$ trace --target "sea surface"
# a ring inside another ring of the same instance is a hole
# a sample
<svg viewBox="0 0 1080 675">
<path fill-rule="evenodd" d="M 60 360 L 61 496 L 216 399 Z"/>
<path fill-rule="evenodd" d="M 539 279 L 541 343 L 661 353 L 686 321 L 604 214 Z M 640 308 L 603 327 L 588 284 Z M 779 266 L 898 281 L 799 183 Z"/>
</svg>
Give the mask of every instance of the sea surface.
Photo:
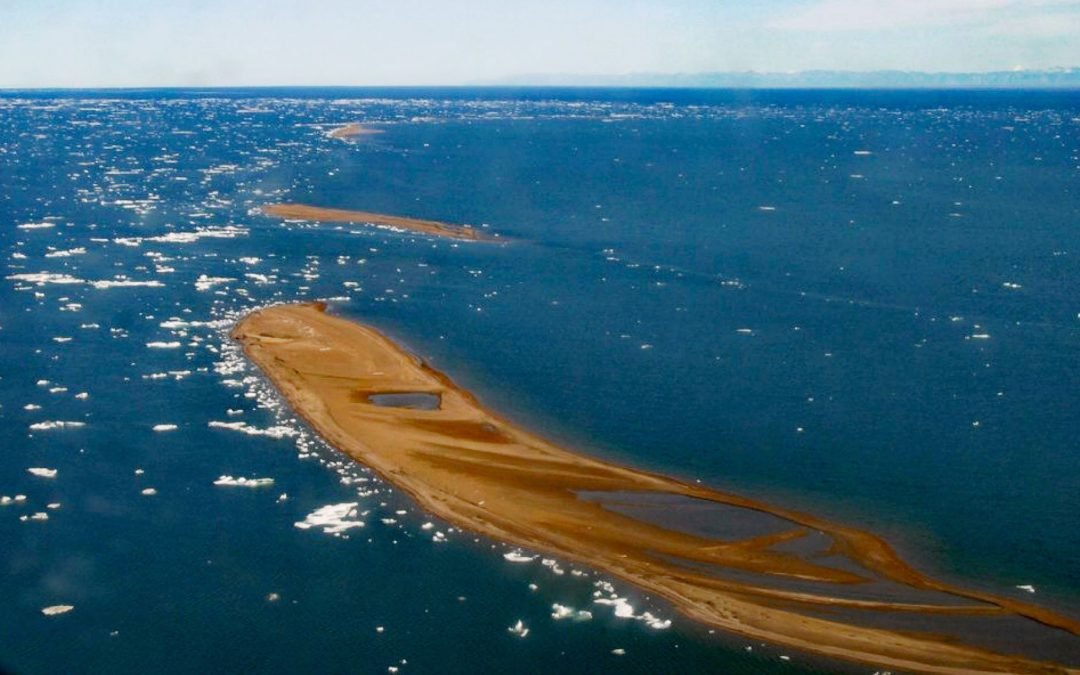
<svg viewBox="0 0 1080 675">
<path fill-rule="evenodd" d="M 242 314 L 269 303 L 321 299 L 336 313 L 380 328 L 517 423 L 579 451 L 808 511 L 882 534 L 922 571 L 1080 615 L 1080 92 L 881 92 L 444 89 L 275 89 L 4 92 L 0 95 L 0 589 L 0 671 L 16 673 L 272 672 L 369 673 L 744 673 L 875 672 L 696 626 L 664 603 L 588 569 L 476 537 L 431 517 L 306 430 L 228 340 L 229 327 Z M 359 225 L 288 222 L 260 215 L 258 207 L 281 200 L 472 224 L 503 239 L 499 244 L 456 242 Z M 611 595 L 671 622 L 669 627 L 614 615 Z M 384 132 L 347 141 L 327 136 L 330 128 L 358 120 Z"/>
</svg>

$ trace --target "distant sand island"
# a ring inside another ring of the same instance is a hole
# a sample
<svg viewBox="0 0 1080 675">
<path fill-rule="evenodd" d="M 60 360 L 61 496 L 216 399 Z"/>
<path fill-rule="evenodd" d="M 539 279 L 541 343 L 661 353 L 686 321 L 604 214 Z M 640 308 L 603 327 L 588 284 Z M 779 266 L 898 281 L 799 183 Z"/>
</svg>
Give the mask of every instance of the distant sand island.
<svg viewBox="0 0 1080 675">
<path fill-rule="evenodd" d="M 342 139 L 359 136 L 376 135 L 384 132 L 379 129 L 374 129 L 359 123 L 349 123 L 335 128 L 329 131 L 326 135 L 332 138 Z"/>
<path fill-rule="evenodd" d="M 1079 673 L 1080 622 L 1023 601 L 959 587 L 932 579 L 909 566 L 878 536 L 806 514 L 574 453 L 532 435 L 483 407 L 476 398 L 372 328 L 327 314 L 321 304 L 276 305 L 246 315 L 231 334 L 295 409 L 328 442 L 410 495 L 425 509 L 461 528 L 594 567 L 665 599 L 685 615 L 710 626 L 823 655 L 909 671 L 941 673 Z M 282 205 L 277 215 L 300 207 Z"/>
<path fill-rule="evenodd" d="M 449 224 L 439 221 L 427 220 L 362 211 L 319 207 L 310 205 L 291 203 L 283 203 L 264 206 L 260 210 L 266 215 L 289 219 L 298 219 L 325 222 L 341 222 L 363 224 L 371 224 L 446 238 L 473 241 L 494 241 L 498 239 L 497 235 L 490 235 L 469 226 Z"/>
</svg>

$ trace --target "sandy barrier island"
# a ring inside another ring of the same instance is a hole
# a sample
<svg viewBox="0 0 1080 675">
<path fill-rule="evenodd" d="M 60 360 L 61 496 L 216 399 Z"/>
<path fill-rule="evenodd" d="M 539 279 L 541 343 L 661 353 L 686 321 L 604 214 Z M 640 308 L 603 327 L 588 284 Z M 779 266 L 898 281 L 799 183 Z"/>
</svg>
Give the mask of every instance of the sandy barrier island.
<svg viewBox="0 0 1080 675">
<path fill-rule="evenodd" d="M 263 206 L 260 211 L 265 215 L 283 218 L 327 222 L 338 222 L 362 224 L 370 224 L 446 238 L 471 241 L 499 241 L 497 236 L 488 234 L 466 225 L 455 225 L 439 221 L 427 220 L 362 211 L 329 208 L 293 203 L 283 203 Z"/>
<path fill-rule="evenodd" d="M 327 134 L 331 138 L 344 139 L 353 137 L 374 135 L 384 133 L 379 129 L 374 129 L 359 123 L 349 123 L 331 129 Z"/>
<path fill-rule="evenodd" d="M 601 570 L 667 600 L 684 615 L 709 626 L 819 654 L 907 671 L 942 673 L 1080 673 L 1080 622 L 1021 600 L 953 586 L 915 571 L 878 536 L 802 513 L 671 478 L 593 459 L 551 444 L 489 411 L 473 396 L 374 329 L 328 314 L 321 304 L 274 305 L 249 314 L 236 325 L 232 335 L 301 416 L 332 445 L 410 495 L 423 508 L 457 526 L 505 542 L 562 557 Z"/>
</svg>

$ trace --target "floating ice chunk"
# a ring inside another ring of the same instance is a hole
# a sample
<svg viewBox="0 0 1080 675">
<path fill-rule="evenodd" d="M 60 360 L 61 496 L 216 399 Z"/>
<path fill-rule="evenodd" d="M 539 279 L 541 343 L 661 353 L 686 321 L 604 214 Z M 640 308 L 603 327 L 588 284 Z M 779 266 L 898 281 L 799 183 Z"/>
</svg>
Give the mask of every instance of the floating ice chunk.
<svg viewBox="0 0 1080 675">
<path fill-rule="evenodd" d="M 504 554 L 503 557 L 508 561 L 515 563 L 526 563 L 531 562 L 538 557 L 535 555 L 527 555 L 521 552 L 519 548 Z"/>
<path fill-rule="evenodd" d="M 150 287 L 157 288 L 164 287 L 165 284 L 156 280 L 147 280 L 143 281 L 118 278 L 111 280 L 99 280 L 87 282 L 94 288 L 99 289 L 123 288 L 134 287 Z"/>
<path fill-rule="evenodd" d="M 184 244 L 193 243 L 204 238 L 233 238 L 248 234 L 247 228 L 239 227 L 231 226 L 198 228 L 194 231 L 174 232 L 163 235 L 145 238 L 147 241 Z"/>
<path fill-rule="evenodd" d="M 38 273 L 23 273 L 8 275 L 5 279 L 17 281 L 23 281 L 41 286 L 47 284 L 75 285 L 86 283 L 85 281 L 67 274 L 61 274 L 40 272 Z"/>
<path fill-rule="evenodd" d="M 39 410 L 42 408 L 40 405 L 34 404 L 28 404 L 23 407 L 24 410 L 28 411 L 32 411 Z"/>
<path fill-rule="evenodd" d="M 626 654 L 626 650 L 622 648 L 616 648 L 611 650 L 611 653 L 614 655 L 621 656 Z"/>
<path fill-rule="evenodd" d="M 1033 585 L 1027 584 L 1023 585 L 1017 585 L 1016 588 L 1033 594 L 1036 592 L 1036 588 Z"/>
<path fill-rule="evenodd" d="M 151 487 L 141 490 L 141 494 L 145 496 L 153 496 L 157 494 L 157 490 Z"/>
<path fill-rule="evenodd" d="M 980 333 L 978 334 L 973 334 L 970 336 L 972 340 L 973 339 L 983 340 L 990 339 L 991 335 L 984 333 Z"/>
<path fill-rule="evenodd" d="M 230 282 L 235 280 L 234 278 L 220 277 L 213 277 L 201 274 L 195 282 L 195 286 L 198 291 L 206 291 L 218 285 Z"/>
<path fill-rule="evenodd" d="M 235 477 L 228 475 L 222 475 L 214 481 L 214 485 L 222 486 L 257 487 L 270 486 L 274 484 L 274 478 L 257 478 Z"/>
<path fill-rule="evenodd" d="M 51 479 L 56 477 L 58 470 L 54 469 L 38 467 L 27 468 L 27 472 L 35 476 L 43 478 Z"/>
<path fill-rule="evenodd" d="M 873 152 L 869 150 L 856 150 L 852 153 L 857 156 L 868 156 L 873 154 Z"/>
<path fill-rule="evenodd" d="M 77 394 L 76 393 L 75 398 L 79 400 L 85 400 L 89 398 L 89 396 L 88 392 L 81 392 Z"/>
<path fill-rule="evenodd" d="M 613 606 L 615 616 L 621 618 L 636 618 L 633 606 L 624 598 L 618 596 L 613 598 L 594 598 L 594 603 L 604 605 Z"/>
<path fill-rule="evenodd" d="M 171 341 L 167 342 L 163 341 L 155 341 L 146 343 L 146 347 L 150 348 L 161 349 L 173 349 L 181 347 L 181 343 L 177 341 Z"/>
<path fill-rule="evenodd" d="M 64 250 L 56 250 L 45 253 L 45 258 L 58 258 L 75 256 L 79 255 L 83 255 L 86 253 L 86 249 L 82 247 L 75 248 Z"/>
<path fill-rule="evenodd" d="M 157 424 L 152 427 L 154 432 L 166 432 L 173 431 L 178 429 L 178 425 L 174 424 Z"/>
<path fill-rule="evenodd" d="M 655 630 L 664 630 L 670 628 L 672 621 L 669 619 L 661 619 L 648 612 L 644 612 L 641 616 L 635 617 L 643 621 L 651 628 Z"/>
<path fill-rule="evenodd" d="M 365 523 L 356 519 L 358 502 L 350 502 L 324 506 L 307 515 L 303 521 L 295 522 L 294 526 L 300 529 L 309 529 L 315 527 L 322 528 L 323 533 L 338 535 L 352 528 L 364 527 Z"/>
<path fill-rule="evenodd" d="M 43 512 L 37 512 L 29 516 L 21 516 L 20 519 L 22 521 L 45 521 L 49 519 L 48 513 Z"/>
<path fill-rule="evenodd" d="M 67 613 L 74 609 L 74 605 L 55 605 L 46 607 L 41 610 L 41 613 L 46 616 L 53 616 Z"/>
<path fill-rule="evenodd" d="M 212 428 L 221 428 L 236 431 L 250 435 L 261 436 L 265 436 L 277 439 L 289 438 L 297 436 L 299 432 L 291 427 L 278 425 L 262 429 L 250 426 L 241 421 L 233 422 L 209 421 L 208 426 Z"/>
<path fill-rule="evenodd" d="M 521 638 L 525 638 L 529 632 L 529 629 L 524 625 L 523 621 L 519 619 L 515 624 L 507 629 L 510 633 L 515 635 Z"/>
<path fill-rule="evenodd" d="M 555 620 L 561 620 L 570 619 L 576 621 L 585 621 L 593 619 L 592 613 L 586 610 L 577 610 L 571 607 L 555 603 L 552 606 L 551 618 Z"/>
<path fill-rule="evenodd" d="M 765 205 L 763 205 L 758 207 L 759 211 L 771 212 L 776 210 L 776 206 Z"/>
<path fill-rule="evenodd" d="M 46 421 L 29 425 L 30 430 L 35 431 L 43 431 L 56 429 L 75 428 L 85 427 L 85 423 L 78 421 Z"/>
<path fill-rule="evenodd" d="M 21 224 L 17 226 L 18 229 L 27 230 L 47 229 L 55 227 L 55 223 L 47 222 L 43 222 L 39 223 L 27 223 Z"/>
<path fill-rule="evenodd" d="M 1022 288 L 1022 284 L 1011 282 L 1005 282 L 1001 285 L 1005 288 L 1016 290 Z"/>
</svg>

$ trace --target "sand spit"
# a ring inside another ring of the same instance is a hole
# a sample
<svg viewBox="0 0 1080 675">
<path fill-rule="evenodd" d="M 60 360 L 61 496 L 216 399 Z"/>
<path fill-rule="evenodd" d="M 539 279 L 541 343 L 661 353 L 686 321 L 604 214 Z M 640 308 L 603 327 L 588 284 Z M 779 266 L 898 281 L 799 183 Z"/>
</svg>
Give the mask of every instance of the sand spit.
<svg viewBox="0 0 1080 675">
<path fill-rule="evenodd" d="M 812 516 L 674 479 L 592 459 L 548 443 L 488 411 L 473 396 L 371 328 L 326 314 L 320 304 L 272 306 L 249 314 L 237 324 L 232 335 L 293 406 L 326 440 L 412 496 L 424 509 L 460 527 L 536 551 L 542 551 L 600 569 L 670 601 L 685 615 L 710 626 L 816 653 L 906 671 L 942 673 L 1080 673 L 1080 622 L 1024 601 L 952 586 L 910 568 L 880 537 Z M 724 540 L 691 532 L 681 525 L 639 519 L 626 512 L 635 495 L 656 496 L 726 510 L 731 521 L 745 517 L 748 531 Z M 437 393 L 441 404 L 434 410 L 374 405 L 369 396 L 392 393 Z M 598 493 L 613 495 L 622 513 L 595 497 Z M 1012 632 L 1040 637 L 1010 643 Z M 970 630 L 957 631 L 957 623 L 971 624 Z"/>
<path fill-rule="evenodd" d="M 327 137 L 340 139 L 379 134 L 384 132 L 379 129 L 374 129 L 359 123 L 350 123 L 334 128 L 327 133 Z"/>
<path fill-rule="evenodd" d="M 472 227 L 445 223 L 438 221 L 426 220 L 361 211 L 326 208 L 301 204 L 286 203 L 263 206 L 261 210 L 266 215 L 289 219 L 298 219 L 314 221 L 370 224 L 446 238 L 471 241 L 492 241 L 496 238 Z"/>
</svg>

